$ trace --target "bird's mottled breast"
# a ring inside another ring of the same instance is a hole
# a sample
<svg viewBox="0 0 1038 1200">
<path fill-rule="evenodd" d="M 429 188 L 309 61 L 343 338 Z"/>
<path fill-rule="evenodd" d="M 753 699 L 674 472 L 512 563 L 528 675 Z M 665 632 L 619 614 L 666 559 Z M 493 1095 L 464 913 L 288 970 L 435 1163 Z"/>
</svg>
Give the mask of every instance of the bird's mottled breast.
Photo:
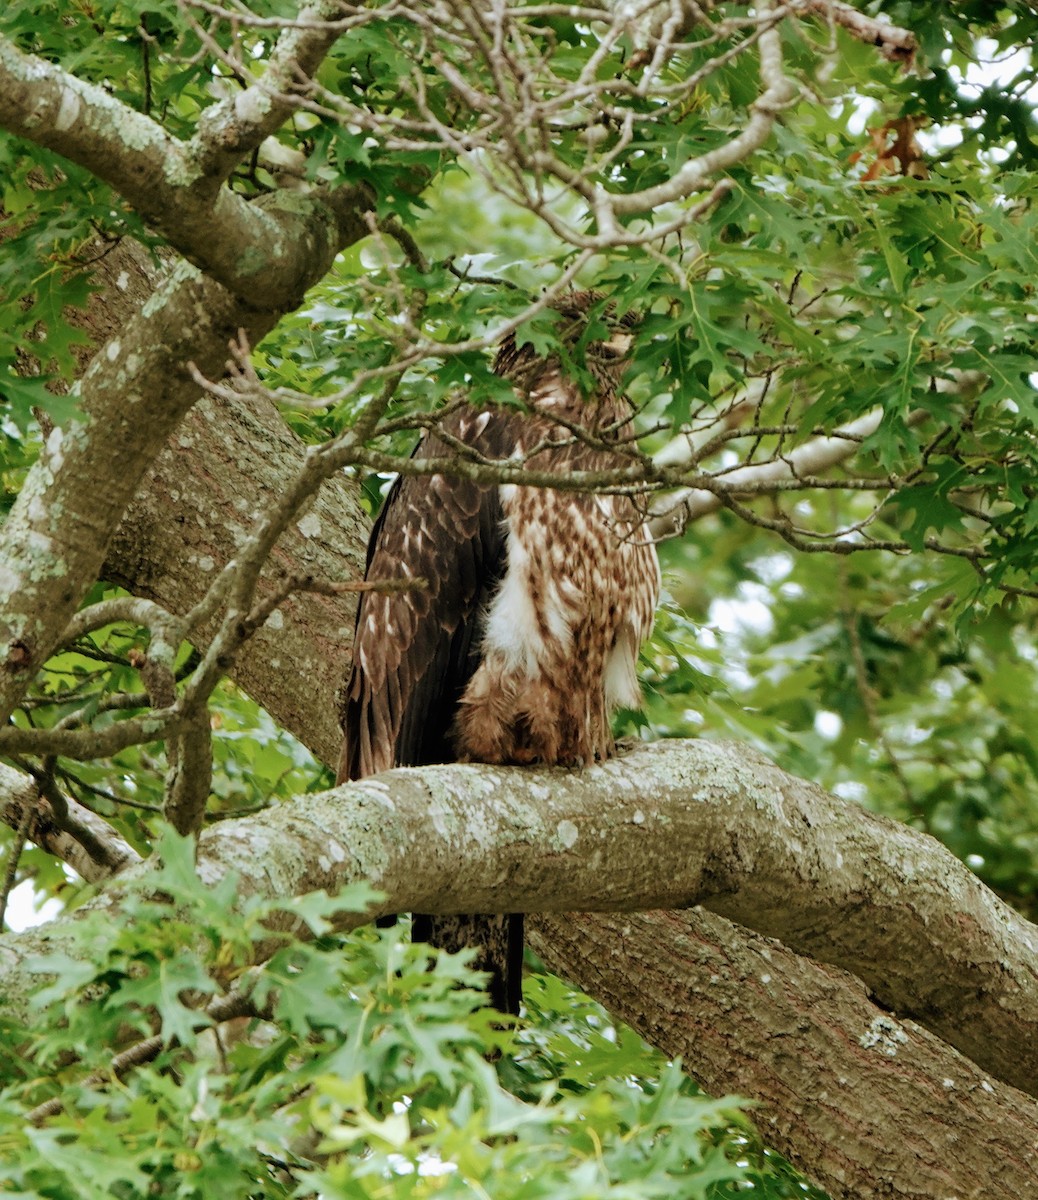
<svg viewBox="0 0 1038 1200">
<path fill-rule="evenodd" d="M 638 649 L 650 633 L 659 589 L 659 570 L 654 546 L 648 541 L 637 511 L 628 496 L 595 495 L 509 484 L 501 487 L 500 494 L 507 530 L 506 571 L 486 617 L 484 649 L 502 655 L 512 670 L 527 676 L 549 673 L 577 659 L 587 670 L 589 678 L 605 689 L 610 706 L 640 703 L 635 668 Z M 580 470 L 609 469 L 621 461 L 617 453 L 577 443 L 563 451 L 552 449 L 552 465 Z M 552 392 L 546 389 L 532 398 L 541 413 L 569 409 L 571 418 L 579 416 L 572 390 Z M 560 436 L 560 429 L 547 418 L 530 424 L 523 441 L 531 448 L 541 439 Z"/>
</svg>

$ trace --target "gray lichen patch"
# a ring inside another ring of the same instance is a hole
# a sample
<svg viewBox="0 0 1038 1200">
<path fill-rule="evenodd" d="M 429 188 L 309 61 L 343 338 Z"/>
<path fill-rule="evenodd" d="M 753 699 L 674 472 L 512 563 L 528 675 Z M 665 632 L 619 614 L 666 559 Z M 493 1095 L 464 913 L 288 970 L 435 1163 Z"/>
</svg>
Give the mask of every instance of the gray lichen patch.
<svg viewBox="0 0 1038 1200">
<path fill-rule="evenodd" d="M 579 837 L 579 831 L 575 823 L 569 820 L 561 820 L 556 827 L 556 842 L 562 848 L 568 850 L 575 846 Z"/>
<path fill-rule="evenodd" d="M 264 116 L 272 110 L 273 104 L 272 97 L 256 86 L 251 86 L 234 98 L 234 108 L 236 117 L 240 120 L 258 124 Z"/>
<path fill-rule="evenodd" d="M 56 130 L 64 132 L 72 127 L 78 118 L 82 108 L 82 103 L 74 88 L 66 87 L 62 89 L 58 112 L 54 121 L 54 126 Z"/>
<path fill-rule="evenodd" d="M 892 1058 L 897 1056 L 900 1047 L 908 1043 L 908 1036 L 900 1024 L 890 1017 L 884 1015 L 875 1017 L 868 1029 L 859 1039 L 859 1043 L 865 1050 L 874 1049 L 885 1056 Z"/>
</svg>

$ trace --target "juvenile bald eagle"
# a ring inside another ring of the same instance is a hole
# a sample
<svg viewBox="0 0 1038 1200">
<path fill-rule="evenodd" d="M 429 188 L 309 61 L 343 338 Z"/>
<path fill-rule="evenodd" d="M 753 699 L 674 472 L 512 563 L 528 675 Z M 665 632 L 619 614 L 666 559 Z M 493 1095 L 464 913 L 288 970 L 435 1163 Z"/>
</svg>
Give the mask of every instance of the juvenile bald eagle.
<svg viewBox="0 0 1038 1200">
<path fill-rule="evenodd" d="M 400 476 L 388 495 L 369 542 L 367 575 L 372 578 L 424 578 L 427 587 L 394 593 L 365 592 L 359 607 L 352 673 L 345 692 L 340 780 L 355 779 L 397 766 L 457 761 L 578 766 L 611 756 L 610 715 L 618 707 L 639 705 L 636 656 L 651 629 L 659 585 L 658 559 L 629 497 L 586 494 L 511 484 L 483 486 L 459 477 Z M 578 293 L 558 301 L 564 344 L 576 344 L 592 312 L 607 336 L 586 346 L 585 363 L 596 384 L 588 395 L 568 376 L 558 355 L 543 358 L 511 336 L 501 346 L 493 370 L 513 383 L 527 410 L 465 408 L 444 418 L 442 431 L 491 459 L 520 459 L 533 471 L 604 470 L 629 462 L 614 445 L 630 435 L 630 405 L 618 388 L 631 333 L 590 293 Z M 517 1012 L 521 996 L 522 915 L 415 916 L 414 936 L 445 948 L 478 947 L 476 966 L 491 972 L 490 999 L 500 1011 Z M 450 457 L 446 441 L 429 433 L 415 452 L 423 457 Z M 573 428 L 587 430 L 595 446 L 573 435 Z"/>
</svg>

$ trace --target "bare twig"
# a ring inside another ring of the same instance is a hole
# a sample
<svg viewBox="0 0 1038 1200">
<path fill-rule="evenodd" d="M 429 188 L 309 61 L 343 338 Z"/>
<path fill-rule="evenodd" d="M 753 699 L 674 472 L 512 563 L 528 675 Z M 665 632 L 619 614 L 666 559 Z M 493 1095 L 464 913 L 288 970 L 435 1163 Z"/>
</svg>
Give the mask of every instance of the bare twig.
<svg viewBox="0 0 1038 1200">
<path fill-rule="evenodd" d="M 738 494 L 741 487 L 745 487 L 745 494 L 768 490 L 769 485 L 779 486 L 800 481 L 807 474 L 817 474 L 851 457 L 860 448 L 860 442 L 878 428 L 883 416 L 881 408 L 834 431 L 832 435 L 816 439 L 792 450 L 785 458 L 736 468 L 728 472 L 725 479 L 728 495 Z M 658 539 L 680 536 L 691 522 L 721 507 L 723 502 L 722 493 L 699 487 L 668 497 L 655 507 L 650 524 L 651 534 Z M 918 423 L 929 415 L 920 409 L 909 418 L 910 423 Z"/>
</svg>

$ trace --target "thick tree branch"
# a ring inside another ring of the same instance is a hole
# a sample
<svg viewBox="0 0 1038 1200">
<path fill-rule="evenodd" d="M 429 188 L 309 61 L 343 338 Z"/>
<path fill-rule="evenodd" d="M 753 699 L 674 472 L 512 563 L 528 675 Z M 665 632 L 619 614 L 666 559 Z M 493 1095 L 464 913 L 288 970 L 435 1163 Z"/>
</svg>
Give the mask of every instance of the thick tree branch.
<svg viewBox="0 0 1038 1200">
<path fill-rule="evenodd" d="M 858 974 L 886 1008 L 909 1014 L 996 1076 L 1026 1091 L 1038 1086 L 1038 931 L 995 896 L 934 839 L 828 795 L 742 748 L 707 742 L 665 742 L 582 772 L 455 766 L 399 771 L 314 796 L 203 833 L 199 853 L 205 874 L 239 870 L 252 889 L 274 897 L 365 880 L 387 895 L 382 911 L 448 912 L 634 910 L 703 905 L 794 949 Z M 277 857 L 263 848 L 278 844 Z"/>
<path fill-rule="evenodd" d="M 986 1077 L 974 1065 L 920 1026 L 875 1007 L 858 978 L 795 955 L 778 942 L 733 927 L 724 919 L 699 909 L 680 913 L 543 916 L 528 921 L 532 945 L 554 968 L 573 980 L 668 1055 L 681 1056 L 690 1072 L 713 1095 L 733 1091 L 760 1099 L 752 1114 L 765 1139 L 838 1200 L 944 1200 L 1017 1200 L 1035 1194 L 1038 1181 L 1034 1155 L 1038 1102 Z M 737 1036 L 732 1036 L 732 1012 L 740 1014 Z"/>
<path fill-rule="evenodd" d="M 150 463 L 199 395 L 187 363 L 216 377 L 224 371 L 229 343 L 243 331 L 255 341 L 274 325 L 280 313 L 274 308 L 257 311 L 184 263 L 95 358 L 77 385 L 83 415 L 64 429 L 54 429 L 31 472 L 5 525 L 0 560 L 0 663 L 0 718 L 6 718 L 34 673 L 52 652 L 87 587 L 96 579 L 111 534 Z M 304 204 L 294 229 L 295 295 L 299 299 L 308 284 L 323 276 L 339 247 L 364 235 L 368 229 L 355 213 L 339 219 L 323 203 Z"/>
<path fill-rule="evenodd" d="M 228 341 L 244 323 L 260 335 L 275 318 L 248 312 L 227 292 L 185 265 L 173 273 L 153 299 L 95 359 L 78 385 L 82 417 L 51 433 L 5 525 L 0 558 L 0 651 L 5 669 L 0 675 L 0 715 L 6 718 L 29 680 L 54 650 L 86 587 L 95 579 L 110 535 L 148 464 L 198 395 L 183 365 L 190 358 L 206 358 L 214 371 L 222 371 Z M 137 416 L 147 408 L 147 421 Z"/>
<path fill-rule="evenodd" d="M 282 94 L 318 65 L 338 34 L 326 28 L 287 30 L 275 50 L 268 79 L 205 111 L 192 143 L 177 142 L 161 125 L 118 101 L 101 87 L 80 80 L 48 61 L 19 51 L 10 41 L 0 36 L 0 127 L 65 156 L 112 186 L 150 224 L 194 265 L 255 307 L 285 310 L 298 304 L 312 277 L 300 281 L 300 196 L 281 192 L 253 204 L 221 185 L 242 155 L 279 127 L 291 109 L 291 98 Z M 327 15 L 337 6 L 330 0 L 323 0 L 308 11 Z M 353 207 L 364 208 L 367 199 L 358 191 Z"/>
</svg>

